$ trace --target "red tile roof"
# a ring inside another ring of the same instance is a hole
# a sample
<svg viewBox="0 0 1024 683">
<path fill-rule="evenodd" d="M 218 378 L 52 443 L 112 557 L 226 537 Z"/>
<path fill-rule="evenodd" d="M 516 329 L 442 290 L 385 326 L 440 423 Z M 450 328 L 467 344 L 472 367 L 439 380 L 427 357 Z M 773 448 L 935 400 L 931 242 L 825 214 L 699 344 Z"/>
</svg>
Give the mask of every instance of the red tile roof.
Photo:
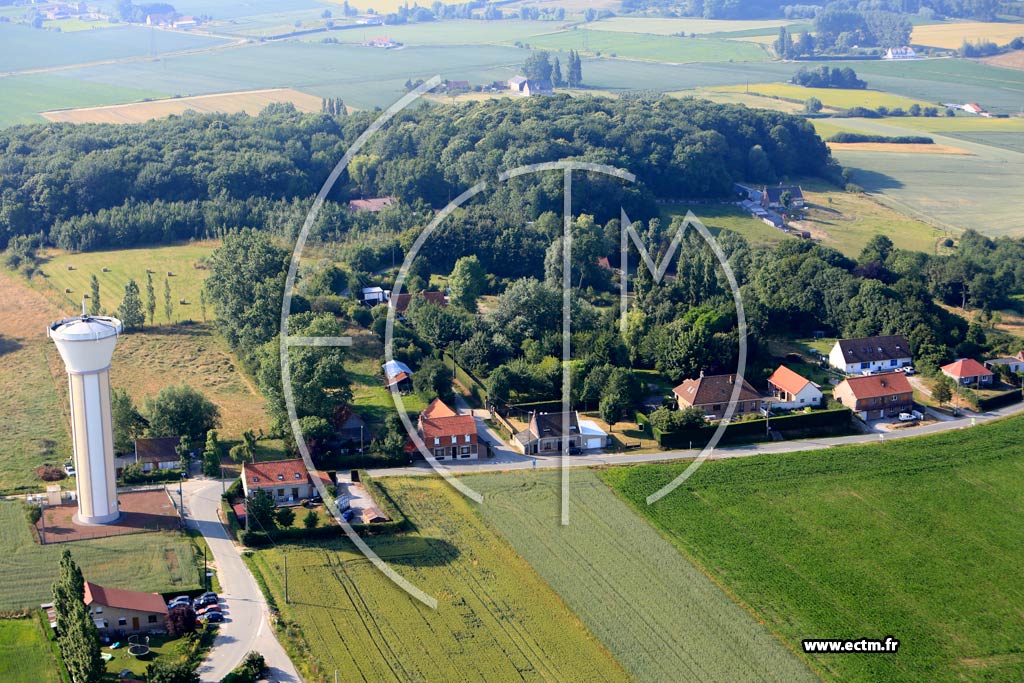
<svg viewBox="0 0 1024 683">
<path fill-rule="evenodd" d="M 290 482 L 300 481 L 304 483 L 309 482 L 309 476 L 302 459 L 297 458 L 284 460 L 261 462 L 250 464 L 243 464 L 242 474 L 247 487 L 274 484 L 285 481 Z"/>
<path fill-rule="evenodd" d="M 101 606 L 162 614 L 166 615 L 168 611 L 165 603 L 160 594 L 131 591 L 114 588 L 106 588 L 90 582 L 86 581 L 84 585 L 84 602 L 88 605 L 97 604 Z"/>
<path fill-rule="evenodd" d="M 404 372 L 400 372 L 388 380 L 385 385 L 386 388 L 410 379 L 410 376 Z"/>
<path fill-rule="evenodd" d="M 392 205 L 397 200 L 393 197 L 389 196 L 377 198 L 349 200 L 349 206 L 350 210 L 361 212 L 378 212 Z"/>
<path fill-rule="evenodd" d="M 413 295 L 408 293 L 402 293 L 392 297 L 391 301 L 393 304 L 396 313 L 403 313 L 407 310 Z M 436 292 L 428 291 L 416 294 L 416 296 L 420 296 L 429 302 L 444 307 L 448 304 L 443 292 Z"/>
<path fill-rule="evenodd" d="M 471 414 L 434 417 L 421 415 L 419 422 L 419 430 L 425 445 L 429 448 L 434 445 L 434 438 L 440 439 L 440 445 L 451 445 L 451 437 L 459 437 L 458 443 L 476 443 L 477 436 L 475 420 Z M 465 442 L 462 438 L 466 435 L 470 435 L 470 442 Z"/>
<path fill-rule="evenodd" d="M 956 379 L 961 379 L 969 377 L 986 376 L 990 376 L 994 374 L 980 363 L 973 359 L 960 359 L 941 367 L 942 372 Z"/>
<path fill-rule="evenodd" d="M 697 406 L 730 402 L 736 377 L 734 373 L 729 375 L 706 376 L 695 379 L 688 379 L 673 389 L 673 393 L 691 406 Z M 738 401 L 756 400 L 762 398 L 744 378 Z"/>
<path fill-rule="evenodd" d="M 903 372 L 882 373 L 884 374 L 849 377 L 839 384 L 847 384 L 854 399 L 878 398 L 895 394 L 912 394 L 913 389 Z"/>
<path fill-rule="evenodd" d="M 421 415 L 426 418 L 442 418 L 455 416 L 458 414 L 448 406 L 439 398 L 436 398 L 425 408 Z"/>
<path fill-rule="evenodd" d="M 795 395 L 804 389 L 810 381 L 794 371 L 781 364 L 769 378 L 768 383 L 790 394 Z"/>
</svg>

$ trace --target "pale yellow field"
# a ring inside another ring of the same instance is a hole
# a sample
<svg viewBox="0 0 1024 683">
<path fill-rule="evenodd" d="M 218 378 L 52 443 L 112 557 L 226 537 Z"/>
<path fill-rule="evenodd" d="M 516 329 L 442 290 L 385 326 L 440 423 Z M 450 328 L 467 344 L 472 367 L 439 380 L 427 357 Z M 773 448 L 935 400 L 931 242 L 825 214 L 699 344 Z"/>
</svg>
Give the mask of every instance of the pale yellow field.
<svg viewBox="0 0 1024 683">
<path fill-rule="evenodd" d="M 753 108 L 766 109 L 788 113 L 799 113 L 804 111 L 804 104 L 739 92 L 721 92 L 709 89 L 699 88 L 697 89 L 669 92 L 665 94 L 674 97 L 693 97 L 723 104 L 741 104 Z M 824 112 L 835 111 L 825 107 Z"/>
<path fill-rule="evenodd" d="M 973 155 L 971 151 L 952 146 L 940 144 L 908 144 L 867 142 L 863 143 L 841 143 L 829 142 L 828 146 L 834 151 L 867 151 L 928 154 Z"/>
<path fill-rule="evenodd" d="M 586 25 L 587 29 L 663 35 L 673 35 L 681 32 L 686 33 L 706 34 L 761 29 L 772 30 L 781 26 L 796 23 L 789 20 L 718 20 L 695 18 L 642 18 L 614 17 Z"/>
<path fill-rule="evenodd" d="M 824 106 L 843 109 L 860 106 L 874 109 L 882 105 L 891 109 L 901 107 L 905 109 L 914 104 L 922 106 L 935 106 L 930 103 L 868 89 L 862 90 L 827 88 L 808 88 L 788 83 L 755 83 L 757 84 L 727 86 L 712 88 L 717 92 L 748 92 L 752 95 L 759 95 L 770 98 L 775 97 L 782 98 L 802 103 L 812 96 L 818 98 Z"/>
<path fill-rule="evenodd" d="M 241 113 L 256 114 L 271 103 L 290 102 L 300 111 L 316 112 L 321 110 L 321 98 L 291 89 L 275 89 L 244 91 L 142 102 L 128 104 L 42 112 L 42 116 L 51 121 L 77 123 L 136 123 L 183 113 L 190 110 L 202 113 Z"/>
<path fill-rule="evenodd" d="M 992 65 L 1008 68 L 1024 70 L 1024 51 L 1014 51 L 986 58 L 981 60 Z"/>
<path fill-rule="evenodd" d="M 966 22 L 962 23 L 923 25 L 914 27 L 911 40 L 912 44 L 952 49 L 960 48 L 964 41 L 973 42 L 980 40 L 994 42 L 1000 45 L 1006 44 L 1016 37 L 1024 35 L 1024 24 L 1020 24 L 996 22 Z"/>
</svg>

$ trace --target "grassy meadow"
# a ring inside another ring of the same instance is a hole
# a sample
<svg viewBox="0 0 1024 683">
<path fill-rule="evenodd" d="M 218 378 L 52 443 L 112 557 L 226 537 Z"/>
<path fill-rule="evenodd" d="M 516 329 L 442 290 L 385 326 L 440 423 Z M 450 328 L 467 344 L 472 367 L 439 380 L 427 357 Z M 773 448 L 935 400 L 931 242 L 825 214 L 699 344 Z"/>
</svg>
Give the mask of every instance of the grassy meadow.
<svg viewBox="0 0 1024 683">
<path fill-rule="evenodd" d="M 750 214 L 732 206 L 718 206 L 706 205 L 690 206 L 674 204 L 661 205 L 661 219 L 670 222 L 675 216 L 685 216 L 688 210 L 692 210 L 694 214 L 709 230 L 713 235 L 717 235 L 722 229 L 728 229 L 741 234 L 752 247 L 769 247 L 783 240 L 791 238 L 780 230 L 751 217 Z"/>
<path fill-rule="evenodd" d="M 27 617 L 14 619 L 0 619 L 0 679 L 7 683 L 62 683 L 60 668 L 48 638 L 39 619 L 33 614 Z"/>
<path fill-rule="evenodd" d="M 906 681 L 1009 681 L 1024 678 L 1020 643 L 1024 635 L 1024 576 L 1017 570 L 1024 545 L 1024 528 L 1018 523 L 1024 474 L 1019 439 L 1024 417 L 913 440 L 706 463 L 679 489 L 651 507 L 643 500 L 683 470 L 685 463 L 608 469 L 600 476 L 761 621 L 768 624 L 795 650 L 803 638 L 883 638 L 889 634 L 901 640 L 898 656 L 813 655 L 806 658 L 826 680 L 891 682 Z"/>
<path fill-rule="evenodd" d="M 39 112 L 65 108 L 90 107 L 141 101 L 148 98 L 167 97 L 167 92 L 139 88 L 142 84 L 120 85 L 88 83 L 56 74 L 35 73 L 0 78 L 0 128 L 17 124 L 40 123 L 46 122 Z"/>
<path fill-rule="evenodd" d="M 678 18 L 611 17 L 589 25 L 593 30 L 661 35 L 689 34 L 694 33 L 698 35 L 726 33 L 757 30 L 777 35 L 779 27 L 791 25 L 796 22 L 789 20 L 715 20 L 690 17 Z"/>
<path fill-rule="evenodd" d="M 158 532 L 127 535 L 62 544 L 41 546 L 34 541 L 28 524 L 25 520 L 21 502 L 1 501 L 0 507 L 0 612 L 33 608 L 52 599 L 51 592 L 52 583 L 57 576 L 59 559 L 64 547 L 69 548 L 87 580 L 126 589 L 162 592 L 191 589 L 199 587 L 199 576 L 192 544 L 186 536 L 176 532 Z"/>
<path fill-rule="evenodd" d="M 797 682 L 818 680 L 802 663 L 771 635 L 770 628 L 752 618 L 699 569 L 680 557 L 673 545 L 635 513 L 602 482 L 593 470 L 573 470 L 570 474 L 570 525 L 559 525 L 559 472 L 522 472 L 468 477 L 465 482 L 485 497 L 479 513 L 508 539 L 517 551 L 562 598 L 589 629 L 608 647 L 637 682 L 687 683 Z"/>
<path fill-rule="evenodd" d="M 300 632 L 305 644 L 293 648 L 293 659 L 308 680 L 323 680 L 337 669 L 342 680 L 389 681 L 422 680 L 628 681 L 630 677 L 535 570 L 478 517 L 468 501 L 439 479 L 415 478 L 382 481 L 382 487 L 415 526 L 411 533 L 366 539 L 374 551 L 414 584 L 439 600 L 434 611 L 402 592 L 346 541 L 286 546 L 254 552 L 252 559 L 293 634 Z M 282 565 L 286 549 L 291 604 L 284 604 Z"/>
<path fill-rule="evenodd" d="M 754 62 L 770 59 L 769 54 L 757 44 L 708 38 L 687 38 L 646 34 L 577 29 L 568 31 L 535 36 L 529 39 L 529 47 L 564 51 L 575 50 L 585 55 L 605 56 L 670 63 L 722 62 Z"/>
</svg>

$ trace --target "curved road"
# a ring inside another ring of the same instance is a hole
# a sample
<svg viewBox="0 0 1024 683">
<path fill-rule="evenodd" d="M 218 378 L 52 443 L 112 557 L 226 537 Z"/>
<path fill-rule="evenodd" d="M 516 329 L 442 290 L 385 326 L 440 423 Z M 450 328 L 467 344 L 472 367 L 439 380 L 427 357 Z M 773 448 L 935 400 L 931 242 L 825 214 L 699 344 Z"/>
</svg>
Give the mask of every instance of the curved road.
<svg viewBox="0 0 1024 683">
<path fill-rule="evenodd" d="M 266 680 L 283 683 L 299 683 L 301 679 L 290 659 L 277 639 L 269 620 L 269 610 L 264 597 L 240 555 L 237 547 L 219 518 L 222 485 L 219 481 L 193 480 L 185 484 L 184 494 L 189 526 L 198 529 L 206 539 L 214 558 L 214 562 L 222 588 L 220 595 L 225 613 L 225 622 L 221 624 L 212 649 L 198 670 L 203 683 L 217 683 L 242 661 L 248 652 L 256 651 L 264 655 L 268 668 Z"/>
</svg>

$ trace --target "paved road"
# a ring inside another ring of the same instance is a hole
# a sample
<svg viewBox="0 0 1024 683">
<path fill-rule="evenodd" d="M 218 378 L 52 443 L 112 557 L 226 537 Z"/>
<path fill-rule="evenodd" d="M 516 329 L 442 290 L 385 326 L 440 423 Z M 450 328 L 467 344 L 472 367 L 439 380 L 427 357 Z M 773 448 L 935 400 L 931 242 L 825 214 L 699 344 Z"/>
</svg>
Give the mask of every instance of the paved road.
<svg viewBox="0 0 1024 683">
<path fill-rule="evenodd" d="M 263 655 L 269 668 L 267 680 L 284 683 L 299 683 L 301 679 L 291 661 L 278 641 L 269 621 L 269 610 L 263 595 L 241 557 L 236 546 L 218 517 L 222 485 L 219 481 L 193 480 L 185 484 L 184 495 L 190 526 L 199 529 L 210 547 L 222 589 L 220 596 L 226 605 L 225 617 L 210 653 L 200 666 L 199 671 L 202 683 L 217 683 L 242 661 L 248 652 L 257 651 Z"/>
<path fill-rule="evenodd" d="M 894 431 L 878 431 L 848 436 L 763 443 L 716 448 L 709 459 L 724 459 L 753 456 L 763 454 L 818 450 L 841 445 L 887 441 L 942 432 L 954 429 L 968 429 L 973 425 L 1024 412 L 1024 402 L 984 413 L 965 413 L 959 417 Z M 698 448 L 648 453 L 600 454 L 571 456 L 568 465 L 573 468 L 682 460 L 695 458 L 699 453 Z M 534 467 L 533 459 L 509 452 L 499 459 L 463 463 L 456 461 L 445 463 L 448 470 L 456 474 L 528 469 Z M 369 474 L 374 477 L 427 475 L 434 472 L 427 463 L 422 462 L 410 467 L 369 470 Z M 559 456 L 536 456 L 536 469 L 560 468 Z"/>
</svg>

